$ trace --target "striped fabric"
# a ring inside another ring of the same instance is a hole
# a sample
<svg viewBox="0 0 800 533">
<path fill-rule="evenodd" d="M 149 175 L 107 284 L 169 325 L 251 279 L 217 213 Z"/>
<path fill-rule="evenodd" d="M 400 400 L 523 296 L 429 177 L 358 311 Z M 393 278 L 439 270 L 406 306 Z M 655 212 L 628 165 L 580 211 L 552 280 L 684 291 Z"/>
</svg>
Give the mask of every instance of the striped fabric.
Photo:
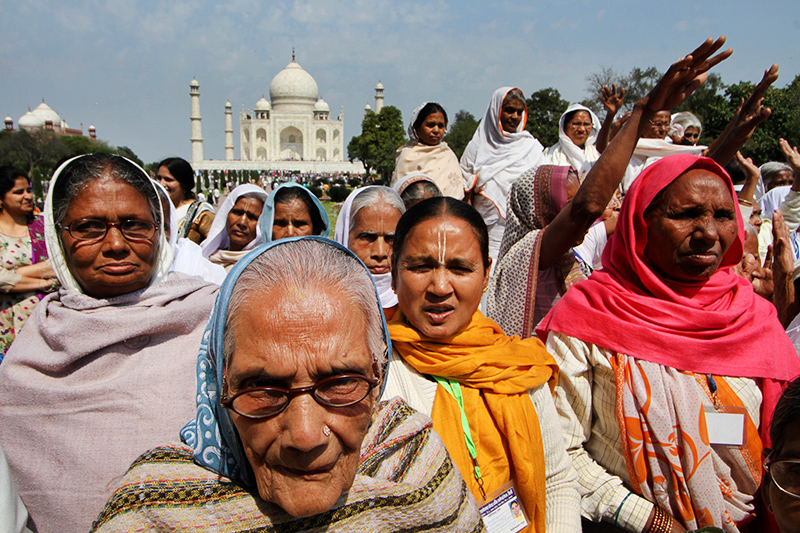
<svg viewBox="0 0 800 533">
<path fill-rule="evenodd" d="M 94 532 L 148 531 L 238 532 L 343 531 L 374 533 L 380 531 L 485 531 L 473 499 L 436 433 L 432 431 L 430 420 L 415 412 L 398 398 L 381 404 L 362 446 L 361 461 L 353 486 L 329 511 L 310 517 L 297 518 L 223 477 L 194 463 L 192 449 L 183 444 L 171 444 L 151 450 L 135 461 L 94 525 Z"/>
</svg>

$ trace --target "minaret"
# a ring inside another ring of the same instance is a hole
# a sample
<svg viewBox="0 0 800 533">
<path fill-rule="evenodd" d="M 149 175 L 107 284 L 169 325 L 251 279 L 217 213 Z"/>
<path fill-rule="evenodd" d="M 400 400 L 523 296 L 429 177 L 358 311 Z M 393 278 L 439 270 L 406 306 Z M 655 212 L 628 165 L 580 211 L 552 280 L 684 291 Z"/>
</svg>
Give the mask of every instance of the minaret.
<svg viewBox="0 0 800 533">
<path fill-rule="evenodd" d="M 234 160 L 234 143 L 233 138 L 232 115 L 232 106 L 229 100 L 225 105 L 225 158 L 228 162 Z"/>
<path fill-rule="evenodd" d="M 383 106 L 384 97 L 383 93 L 384 87 L 380 81 L 379 81 L 375 88 L 375 113 L 379 113 Z"/>
<path fill-rule="evenodd" d="M 191 122 L 191 136 L 190 138 L 192 155 L 191 153 L 192 163 L 197 163 L 204 160 L 203 149 L 203 142 L 201 124 L 200 104 L 199 99 L 200 95 L 199 88 L 199 84 L 197 80 L 193 79 L 190 84 L 191 110 L 190 118 Z"/>
</svg>

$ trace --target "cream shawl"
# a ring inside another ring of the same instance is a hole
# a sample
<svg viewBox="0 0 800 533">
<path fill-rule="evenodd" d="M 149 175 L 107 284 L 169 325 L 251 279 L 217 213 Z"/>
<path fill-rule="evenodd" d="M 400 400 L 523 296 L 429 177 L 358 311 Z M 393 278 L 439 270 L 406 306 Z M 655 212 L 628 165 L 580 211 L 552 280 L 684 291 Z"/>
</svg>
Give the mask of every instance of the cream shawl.
<svg viewBox="0 0 800 533">
<path fill-rule="evenodd" d="M 559 123 L 559 141 L 544 151 L 544 156 L 548 163 L 555 165 L 569 165 L 582 175 L 588 172 L 595 161 L 599 159 L 600 153 L 594 146 L 601 127 L 600 121 L 596 114 L 587 107 L 573 102 L 561 116 Z M 585 143 L 583 148 L 578 147 L 569 137 L 565 130 L 565 122 L 566 116 L 575 111 L 585 111 L 589 113 L 593 126 L 592 131 Z"/>
</svg>

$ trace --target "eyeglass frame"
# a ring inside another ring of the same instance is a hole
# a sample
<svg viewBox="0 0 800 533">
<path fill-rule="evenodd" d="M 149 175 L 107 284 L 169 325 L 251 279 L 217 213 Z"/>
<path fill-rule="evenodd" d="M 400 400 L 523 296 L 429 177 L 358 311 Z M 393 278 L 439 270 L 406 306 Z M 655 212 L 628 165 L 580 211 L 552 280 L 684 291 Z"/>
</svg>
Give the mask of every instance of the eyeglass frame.
<svg viewBox="0 0 800 533">
<path fill-rule="evenodd" d="M 83 242 L 99 241 L 105 239 L 110 229 L 116 227 L 125 240 L 133 242 L 148 242 L 155 236 L 158 230 L 158 225 L 154 222 L 133 218 L 126 219 L 120 222 L 109 222 L 94 218 L 80 218 L 73 221 L 66 225 L 59 223 L 55 224 L 57 228 L 63 231 L 66 230 L 72 238 L 78 241 Z M 94 221 L 101 222 L 106 226 L 103 235 L 98 237 L 86 238 L 76 237 L 72 232 L 71 226 L 75 223 L 83 221 Z M 122 224 L 130 221 L 142 222 L 153 225 L 152 234 L 148 237 L 136 237 L 132 238 L 126 235 L 122 229 Z"/>
<path fill-rule="evenodd" d="M 592 129 L 594 128 L 594 124 L 590 122 L 582 122 L 578 123 L 570 122 L 566 124 L 568 125 L 567 126 L 575 128 L 584 127 L 582 128 Z"/>
<path fill-rule="evenodd" d="M 353 406 L 363 401 L 379 383 L 379 379 L 375 378 L 371 379 L 361 374 L 340 374 L 325 378 L 310 386 L 293 388 L 288 389 L 280 387 L 271 386 L 257 387 L 251 387 L 238 392 L 230 398 L 227 397 L 227 382 L 225 377 L 223 393 L 220 398 L 220 403 L 223 407 L 232 411 L 246 418 L 256 420 L 263 419 L 275 416 L 284 411 L 289 405 L 293 398 L 306 393 L 310 394 L 317 403 L 325 407 L 341 408 Z M 263 390 L 270 391 L 276 391 L 284 393 L 287 399 L 286 403 L 273 413 L 259 416 L 248 415 L 240 412 L 233 407 L 233 403 L 238 397 L 250 392 Z M 334 404 L 326 402 L 315 394 L 317 389 L 321 386 L 327 383 L 339 379 L 357 379 L 366 382 L 369 386 L 364 396 L 358 400 L 343 404 Z"/>
<path fill-rule="evenodd" d="M 781 462 L 794 462 L 800 464 L 800 458 L 777 456 L 779 457 L 773 457 L 773 450 L 765 447 L 764 452 L 766 456 L 762 465 L 764 469 L 770 476 L 772 483 L 782 492 L 794 498 L 800 499 L 800 494 L 795 494 L 788 491 L 779 484 L 775 479 L 770 470 L 770 468 L 773 464 Z"/>
<path fill-rule="evenodd" d="M 670 122 L 665 122 L 657 123 L 648 118 L 648 122 L 655 127 L 660 128 L 669 128 L 671 124 Z"/>
</svg>

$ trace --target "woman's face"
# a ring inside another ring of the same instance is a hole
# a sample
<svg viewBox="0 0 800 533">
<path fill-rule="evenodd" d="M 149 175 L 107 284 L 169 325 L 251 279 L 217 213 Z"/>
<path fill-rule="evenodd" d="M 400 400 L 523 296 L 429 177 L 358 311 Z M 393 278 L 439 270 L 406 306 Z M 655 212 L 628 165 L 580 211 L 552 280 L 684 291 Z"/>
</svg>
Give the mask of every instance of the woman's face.
<svg viewBox="0 0 800 533">
<path fill-rule="evenodd" d="M 769 184 L 766 190 L 770 190 L 777 187 L 782 186 L 788 186 L 792 185 L 794 180 L 794 176 L 791 170 L 782 170 L 775 174 Z"/>
<path fill-rule="evenodd" d="M 478 240 L 471 226 L 462 219 L 445 215 L 423 221 L 414 227 L 408 234 L 397 262 L 397 271 L 393 273 L 393 285 L 399 299 L 399 307 L 411 325 L 424 335 L 433 338 L 448 338 L 465 327 L 470 321 L 480 302 L 483 290 L 488 286 L 489 269 L 484 267 Z"/>
<path fill-rule="evenodd" d="M 644 216 L 648 226 L 647 241 L 644 253 L 661 275 L 676 281 L 702 281 L 716 272 L 725 254 L 737 236 L 736 206 L 723 180 L 718 176 L 706 170 L 694 169 L 684 174 L 670 184 L 654 202 L 652 209 Z"/>
<path fill-rule="evenodd" d="M 226 228 L 230 243 L 229 250 L 234 251 L 242 251 L 252 240 L 256 238 L 258 222 L 260 216 L 263 208 L 263 202 L 256 198 L 239 198 L 228 214 Z"/>
<path fill-rule="evenodd" d="M 646 124 L 641 138 L 660 139 L 664 139 L 667 135 L 670 125 L 670 112 L 666 110 L 656 112 L 650 120 Z"/>
<path fill-rule="evenodd" d="M 421 143 L 433 146 L 439 144 L 445 134 L 447 125 L 444 115 L 440 112 L 434 112 L 427 116 L 416 130 L 417 135 Z"/>
<path fill-rule="evenodd" d="M 572 142 L 579 147 L 583 147 L 585 143 L 592 131 L 593 127 L 591 116 L 587 111 L 577 111 L 572 117 L 569 122 L 565 123 L 565 132 Z"/>
<path fill-rule="evenodd" d="M 245 315 L 234 332 L 235 350 L 226 373 L 229 396 L 249 387 L 270 386 L 294 388 L 313 385 L 326 377 L 344 374 L 359 374 L 371 379 L 376 377 L 367 343 L 367 321 L 361 310 L 343 302 L 334 289 L 327 287 L 290 287 L 270 290 L 255 294 L 241 312 Z M 310 516 L 329 510 L 339 497 L 351 487 L 359 463 L 361 444 L 369 426 L 375 403 L 372 393 L 356 405 L 338 408 L 326 407 L 316 402 L 312 394 L 298 394 L 280 414 L 262 419 L 248 419 L 231 411 L 231 417 L 241 439 L 246 456 L 254 471 L 259 494 L 262 499 L 275 503 L 294 516 Z"/>
<path fill-rule="evenodd" d="M 402 215 L 396 208 L 385 202 L 379 202 L 371 206 L 360 209 L 354 218 L 354 223 L 350 229 L 348 248 L 355 253 L 367 267 L 373 275 L 388 274 L 391 270 L 391 255 L 396 225 Z"/>
<path fill-rule="evenodd" d="M 501 109 L 500 121 L 503 131 L 510 133 L 516 133 L 519 126 L 525 113 L 526 108 L 525 103 L 515 98 L 506 98 L 503 102 Z"/>
<path fill-rule="evenodd" d="M 749 222 L 754 227 L 759 231 L 763 222 L 762 217 L 762 210 L 760 206 L 756 203 L 754 203 L 753 210 L 750 217 Z"/>
<path fill-rule="evenodd" d="M 18 215 L 25 215 L 33 213 L 33 199 L 32 190 L 29 181 L 24 177 L 20 176 L 16 178 L 14 185 L 2 198 L 2 209 L 13 216 Z"/>
<path fill-rule="evenodd" d="M 158 181 L 168 192 L 170 199 L 175 207 L 178 207 L 180 203 L 186 199 L 186 196 L 180 184 L 172 175 L 166 166 L 162 166 L 158 168 L 156 177 Z"/>
<path fill-rule="evenodd" d="M 60 231 L 67 266 L 75 279 L 87 294 L 95 298 L 105 298 L 133 292 L 144 288 L 149 284 L 156 263 L 158 248 L 157 244 L 158 232 L 150 239 L 143 241 L 128 241 L 121 233 L 118 227 L 109 227 L 105 236 L 98 240 L 79 241 L 73 238 L 66 229 Z M 123 181 L 101 178 L 92 181 L 77 195 L 67 210 L 63 225 L 67 226 L 77 219 L 95 219 L 108 223 L 117 223 L 133 219 L 155 223 L 148 200 L 131 185 Z"/>
<path fill-rule="evenodd" d="M 684 133 L 683 140 L 684 142 L 681 144 L 696 145 L 699 139 L 699 129 L 694 126 L 690 126 L 686 128 Z"/>
<path fill-rule="evenodd" d="M 272 240 L 275 241 L 279 239 L 297 236 L 305 236 L 312 235 L 313 231 L 313 224 L 311 216 L 305 203 L 300 200 L 295 198 L 287 202 L 275 204 L 275 208 Z"/>
<path fill-rule="evenodd" d="M 800 533 L 800 498 L 787 494 L 777 487 L 769 476 L 762 487 L 762 493 L 767 504 L 774 516 L 782 533 Z M 787 458 L 800 459 L 800 424 L 794 423 L 787 425 L 785 437 L 786 443 L 779 452 L 780 457 Z M 799 477 L 795 473 L 794 478 Z"/>
</svg>

